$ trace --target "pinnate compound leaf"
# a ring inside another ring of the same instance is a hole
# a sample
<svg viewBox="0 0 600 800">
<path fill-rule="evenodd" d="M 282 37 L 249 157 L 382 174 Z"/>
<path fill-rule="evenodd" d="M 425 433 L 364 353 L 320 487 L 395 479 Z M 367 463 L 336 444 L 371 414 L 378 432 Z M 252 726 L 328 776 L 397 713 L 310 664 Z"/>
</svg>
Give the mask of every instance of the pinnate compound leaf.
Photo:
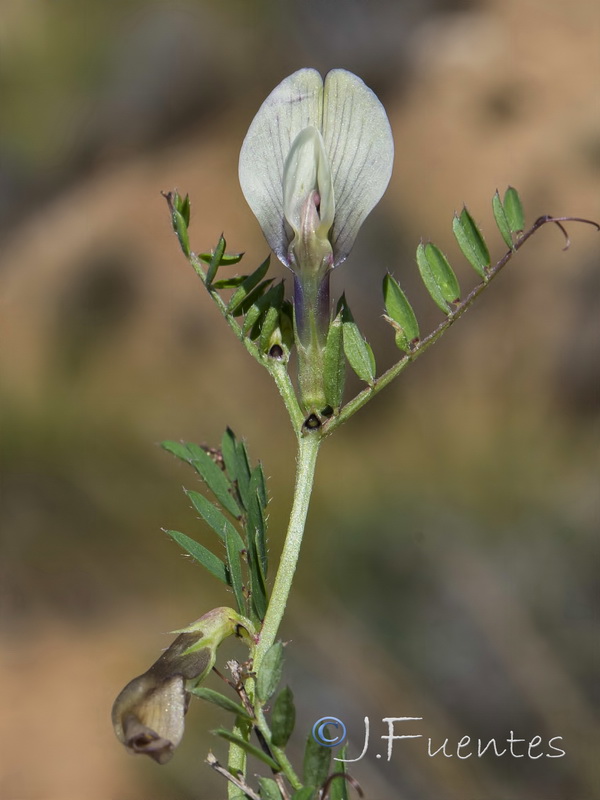
<svg viewBox="0 0 600 800">
<path fill-rule="evenodd" d="M 223 561 L 202 545 L 184 534 L 173 530 L 164 530 L 172 538 L 191 556 L 208 570 L 213 575 L 227 585 L 230 584 L 229 578 L 226 567 Z"/>
<path fill-rule="evenodd" d="M 486 278 L 486 271 L 490 264 L 490 255 L 485 241 L 477 225 L 465 206 L 460 215 L 455 215 L 453 221 L 453 231 L 456 239 L 463 254 L 476 271 L 482 278 Z"/>
<path fill-rule="evenodd" d="M 304 783 L 316 787 L 321 787 L 328 777 L 332 754 L 331 748 L 326 747 L 320 744 L 309 734 L 304 752 L 303 771 Z"/>
<path fill-rule="evenodd" d="M 511 250 L 515 247 L 512 239 L 510 223 L 508 219 L 498 191 L 497 190 L 492 199 L 492 205 L 495 221 L 504 241 Z"/>
<path fill-rule="evenodd" d="M 277 747 L 285 747 L 294 729 L 296 717 L 296 712 L 293 697 L 293 693 L 289 687 L 285 687 L 277 696 L 274 703 L 271 718 L 272 744 Z"/>
<path fill-rule="evenodd" d="M 237 315 L 240 311 L 243 302 L 247 299 L 250 294 L 261 282 L 265 276 L 268 270 L 270 262 L 269 255 L 265 260 L 254 272 L 247 276 L 232 296 L 227 307 L 227 311 L 233 315 Z"/>
<path fill-rule="evenodd" d="M 504 209 L 510 228 L 513 233 L 519 233 L 523 231 L 525 225 L 523 207 L 517 190 L 510 186 L 506 190 L 504 197 Z"/>
<path fill-rule="evenodd" d="M 276 761 L 275 761 L 262 750 L 247 742 L 240 736 L 228 730 L 219 728 L 211 732 L 219 736 L 229 742 L 237 745 L 241 748 L 248 754 L 253 756 L 267 765 L 276 772 L 280 772 L 280 768 Z"/>
<path fill-rule="evenodd" d="M 385 307 L 390 319 L 397 323 L 394 327 L 397 333 L 396 342 L 399 347 L 407 352 L 411 350 L 412 343 L 418 340 L 420 335 L 418 323 L 413 310 L 399 284 L 391 275 L 387 273 L 383 282 L 383 290 Z"/>
<path fill-rule="evenodd" d="M 247 720 L 253 720 L 252 716 L 246 711 L 242 705 L 222 694 L 209 688 L 199 686 L 188 690 L 194 695 L 213 704 L 218 706 Z"/>
<path fill-rule="evenodd" d="M 343 344 L 343 324 L 341 311 L 335 318 L 329 327 L 324 354 L 323 368 L 324 374 L 324 386 L 326 402 L 335 410 L 339 408 L 342 403 L 345 380 L 345 362 Z"/>
<path fill-rule="evenodd" d="M 376 371 L 375 358 L 372 349 L 360 332 L 355 322 L 348 306 L 344 301 L 342 312 L 342 324 L 343 346 L 346 357 L 350 365 L 359 378 L 371 386 L 374 382 Z"/>
<path fill-rule="evenodd" d="M 270 778 L 260 777 L 259 782 L 260 794 L 261 800 L 283 800 L 279 789 L 275 781 Z"/>
<path fill-rule="evenodd" d="M 264 703 L 273 695 L 281 679 L 283 667 L 283 643 L 279 641 L 273 644 L 266 653 L 259 668 L 256 680 L 256 689 L 259 700 Z"/>
<path fill-rule="evenodd" d="M 421 242 L 418 246 L 416 256 L 419 269 L 423 281 L 433 300 L 443 312 L 447 314 L 451 312 L 451 304 L 457 301 L 460 297 L 460 290 L 457 279 L 445 256 L 437 246 L 432 243 L 425 244 Z"/>
<path fill-rule="evenodd" d="M 198 472 L 221 505 L 236 518 L 241 516 L 241 511 L 231 492 L 232 486 L 225 473 L 202 447 L 192 443 L 183 443 L 171 441 L 166 441 L 161 443 L 162 448 L 188 463 Z"/>
</svg>

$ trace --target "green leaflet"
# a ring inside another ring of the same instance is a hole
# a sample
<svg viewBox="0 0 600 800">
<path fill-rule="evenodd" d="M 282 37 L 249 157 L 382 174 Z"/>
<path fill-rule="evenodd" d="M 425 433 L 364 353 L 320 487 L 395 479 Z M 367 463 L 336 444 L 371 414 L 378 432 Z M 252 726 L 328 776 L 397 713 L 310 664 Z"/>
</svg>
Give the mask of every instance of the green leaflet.
<svg viewBox="0 0 600 800">
<path fill-rule="evenodd" d="M 293 307 L 291 301 L 285 299 L 281 306 L 280 319 L 280 327 L 282 338 L 282 342 L 284 346 L 289 352 L 293 346 L 294 342 L 293 317 Z"/>
<path fill-rule="evenodd" d="M 329 772 L 332 754 L 331 749 L 320 744 L 309 733 L 305 749 L 303 765 L 303 773 L 304 783 L 314 787 L 320 788 L 327 779 Z"/>
<path fill-rule="evenodd" d="M 164 531 L 172 538 L 190 555 L 207 569 L 213 575 L 227 585 L 230 583 L 226 567 L 223 561 L 206 548 L 186 535 L 177 531 L 171 530 Z"/>
<path fill-rule="evenodd" d="M 456 239 L 463 254 L 479 275 L 485 279 L 487 276 L 487 269 L 491 263 L 489 251 L 482 235 L 478 227 L 465 206 L 459 216 L 455 214 L 453 221 L 453 231 Z"/>
<path fill-rule="evenodd" d="M 385 308 L 389 317 L 396 324 L 392 326 L 396 331 L 396 343 L 399 348 L 409 352 L 414 342 L 418 341 L 420 334 L 417 319 L 411 306 L 397 281 L 388 272 L 383 281 L 383 291 Z"/>
<path fill-rule="evenodd" d="M 253 470 L 252 478 L 254 478 L 256 489 L 262 508 L 266 509 L 268 502 L 268 495 L 266 481 L 262 464 L 259 463 Z M 254 476 L 255 472 L 257 473 L 255 479 Z"/>
<path fill-rule="evenodd" d="M 243 547 L 243 542 L 238 532 L 228 518 L 212 503 L 201 494 L 197 492 L 189 490 L 185 490 L 193 505 L 200 515 L 222 540 L 225 541 L 227 535 L 231 534 L 234 542 L 236 540 L 240 547 Z"/>
<path fill-rule="evenodd" d="M 295 792 L 292 796 L 292 800 L 314 800 L 316 792 L 315 788 L 311 786 L 307 786 Z"/>
<path fill-rule="evenodd" d="M 246 308 L 246 312 L 242 326 L 242 330 L 245 335 L 249 334 L 251 339 L 256 339 L 260 334 L 264 324 L 263 321 L 271 308 L 276 308 L 278 312 L 282 305 L 284 297 L 284 283 L 281 281 L 260 296 L 253 304 Z"/>
<path fill-rule="evenodd" d="M 182 250 L 185 256 L 189 258 L 191 254 L 188 231 L 191 210 L 189 196 L 181 197 L 177 191 L 166 193 L 165 196 L 170 210 L 173 229 L 176 234 Z"/>
<path fill-rule="evenodd" d="M 244 302 L 253 291 L 262 281 L 268 270 L 270 262 L 270 257 L 267 258 L 254 272 L 247 276 L 232 296 L 227 306 L 227 312 L 235 316 L 240 313 Z"/>
<path fill-rule="evenodd" d="M 221 451 L 227 475 L 232 485 L 237 480 L 238 468 L 238 459 L 236 445 L 236 438 L 234 433 L 228 426 L 223 435 L 221 441 Z"/>
<path fill-rule="evenodd" d="M 263 510 L 266 504 L 263 501 L 263 488 L 264 476 L 262 472 L 262 468 L 259 466 L 253 469 L 251 476 L 249 490 L 248 525 L 248 537 L 253 536 L 256 545 L 256 549 L 259 560 L 259 564 L 264 578 L 266 578 L 268 566 L 267 561 L 266 528 L 265 520 Z"/>
<path fill-rule="evenodd" d="M 286 686 L 276 697 L 271 715 L 271 726 L 272 736 L 271 740 L 273 745 L 281 748 L 285 747 L 293 731 L 295 725 L 296 713 L 292 692 L 290 688 Z"/>
<path fill-rule="evenodd" d="M 240 614 L 247 615 L 247 606 L 243 588 L 243 581 L 241 561 L 241 554 L 244 549 L 244 545 L 239 535 L 235 529 L 231 528 L 226 530 L 225 537 L 226 553 L 229 572 L 229 578 Z"/>
<path fill-rule="evenodd" d="M 262 353 L 266 353 L 270 349 L 271 343 L 271 338 L 278 326 L 279 322 L 279 311 L 275 306 L 270 306 L 267 311 L 261 326 L 259 342 L 259 347 Z"/>
<path fill-rule="evenodd" d="M 433 300 L 446 315 L 452 311 L 451 304 L 460 299 L 460 288 L 456 277 L 445 256 L 437 246 L 431 243 L 424 244 L 422 241 L 418 246 L 416 254 L 417 262 L 423 281 Z"/>
<path fill-rule="evenodd" d="M 249 492 L 250 478 L 251 472 L 248 453 L 245 444 L 242 440 L 236 440 L 237 476 L 237 486 L 240 499 L 243 508 L 247 510 L 250 497 Z"/>
<path fill-rule="evenodd" d="M 240 736 L 228 730 L 222 729 L 217 729 L 211 732 L 219 736 L 229 742 L 234 743 L 244 750 L 245 752 L 263 762 L 276 772 L 280 772 L 280 768 L 276 761 L 275 761 L 262 750 L 247 742 Z"/>
<path fill-rule="evenodd" d="M 173 227 L 175 231 L 184 255 L 189 258 L 191 254 L 191 251 L 187 226 L 183 217 L 179 212 L 173 210 L 172 217 Z"/>
<path fill-rule="evenodd" d="M 329 327 L 323 358 L 324 380 L 324 386 L 326 402 L 336 411 L 342 404 L 345 379 L 345 364 L 343 344 L 343 330 L 342 313 L 339 312 Z"/>
<path fill-rule="evenodd" d="M 348 800 L 348 794 L 346 778 L 340 777 L 330 781 L 329 800 Z M 333 773 L 337 775 L 342 775 L 345 771 L 345 765 L 343 761 L 338 761 L 334 759 L 334 766 Z M 346 742 L 339 751 L 335 758 L 346 759 L 348 746 Z"/>
<path fill-rule="evenodd" d="M 282 800 L 282 797 L 278 787 L 274 780 L 270 778 L 260 777 L 259 782 L 261 800 Z"/>
<path fill-rule="evenodd" d="M 242 705 L 220 693 L 208 688 L 199 686 L 188 690 L 194 695 L 213 704 L 218 706 L 247 720 L 252 721 L 253 719 L 244 708 Z"/>
<path fill-rule="evenodd" d="M 235 275 L 229 278 L 221 279 L 212 283 L 212 288 L 221 290 L 224 289 L 238 288 L 244 280 L 246 276 Z"/>
<path fill-rule="evenodd" d="M 275 691 L 281 679 L 283 667 L 283 645 L 281 641 L 277 641 L 267 651 L 259 668 L 256 680 L 256 689 L 259 700 L 264 703 L 270 698 Z"/>
<path fill-rule="evenodd" d="M 344 299 L 342 311 L 342 324 L 343 346 L 346 357 L 350 365 L 359 378 L 371 386 L 374 382 L 376 371 L 375 358 L 371 347 L 361 334 L 348 306 Z"/>
<path fill-rule="evenodd" d="M 504 240 L 508 246 L 512 250 L 514 246 L 510 229 L 510 224 L 503 205 L 497 190 L 492 199 L 492 208 L 498 229 Z"/>
<path fill-rule="evenodd" d="M 506 191 L 504 197 L 504 210 L 512 233 L 518 233 L 522 232 L 525 226 L 523 209 L 521 201 L 517 191 L 513 187 L 509 186 Z"/>
<path fill-rule="evenodd" d="M 260 566 L 255 537 L 248 535 L 248 565 L 250 580 L 250 587 L 252 607 L 255 615 L 261 623 L 265 616 L 267 605 L 267 595 L 266 586 L 263 573 Z"/>
<path fill-rule="evenodd" d="M 215 288 L 231 288 L 240 284 L 243 280 L 245 276 L 234 276 L 234 277 L 213 283 L 212 286 Z M 237 264 L 242 260 L 244 253 L 239 253 L 229 254 L 225 253 L 221 256 L 220 265 L 223 266 L 229 266 Z M 210 263 L 214 254 L 210 253 L 204 253 L 199 255 L 199 258 L 206 263 Z M 231 283 L 233 281 L 236 283 Z"/>
<path fill-rule="evenodd" d="M 181 215 L 185 223 L 186 227 L 189 227 L 191 215 L 191 205 L 189 195 L 186 193 L 185 197 L 181 197 L 178 192 L 174 192 L 173 202 L 174 206 Z"/>
<path fill-rule="evenodd" d="M 274 278 L 270 278 L 263 281 L 244 298 L 238 306 L 232 316 L 242 316 L 246 314 L 252 306 L 260 300 L 273 282 Z"/>
<path fill-rule="evenodd" d="M 212 282 L 222 261 L 226 246 L 226 242 L 222 233 L 211 257 L 207 271 L 206 282 L 209 286 Z"/>
</svg>

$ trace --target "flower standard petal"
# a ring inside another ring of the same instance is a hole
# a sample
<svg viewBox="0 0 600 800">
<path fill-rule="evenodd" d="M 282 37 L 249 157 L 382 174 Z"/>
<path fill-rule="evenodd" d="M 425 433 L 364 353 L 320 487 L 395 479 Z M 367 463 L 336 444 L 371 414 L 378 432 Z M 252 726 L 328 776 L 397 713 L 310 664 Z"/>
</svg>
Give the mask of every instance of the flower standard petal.
<svg viewBox="0 0 600 800">
<path fill-rule="evenodd" d="M 385 110 L 375 94 L 357 76 L 343 69 L 335 69 L 327 74 L 324 87 L 322 132 L 326 151 L 330 164 L 336 208 L 335 219 L 331 236 L 335 266 L 345 260 L 349 253 L 362 223 L 383 195 L 391 177 L 394 152 L 393 136 Z"/>
<path fill-rule="evenodd" d="M 315 69 L 301 69 L 283 80 L 264 101 L 251 124 L 241 149 L 239 164 L 239 179 L 245 198 L 259 222 L 270 247 L 285 265 L 289 265 L 288 252 L 291 236 L 284 219 L 283 178 L 284 166 L 292 144 L 301 131 L 309 125 L 321 130 L 323 102 L 323 83 L 321 75 Z"/>
</svg>

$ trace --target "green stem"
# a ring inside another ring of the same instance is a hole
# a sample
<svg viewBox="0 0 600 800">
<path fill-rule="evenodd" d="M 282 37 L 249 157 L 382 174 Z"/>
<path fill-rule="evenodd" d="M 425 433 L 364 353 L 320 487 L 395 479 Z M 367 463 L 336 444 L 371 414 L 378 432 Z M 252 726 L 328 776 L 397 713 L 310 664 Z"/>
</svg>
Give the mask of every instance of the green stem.
<svg viewBox="0 0 600 800">
<path fill-rule="evenodd" d="M 273 745 L 271 738 L 271 731 L 261 708 L 257 710 L 257 726 L 265 738 L 276 761 L 281 765 L 283 774 L 286 776 L 292 787 L 296 790 L 302 788 L 302 784 L 285 753 L 283 749 Z"/>
<path fill-rule="evenodd" d="M 258 670 L 265 654 L 275 641 L 286 606 L 298 559 L 307 516 L 314 478 L 317 454 L 321 439 L 319 429 L 299 436 L 295 488 L 294 497 L 289 524 L 283 549 L 269 604 L 260 636 L 259 642 L 254 653 L 254 671 Z"/>
<path fill-rule="evenodd" d="M 298 559 L 305 526 L 314 479 L 316 460 L 321 439 L 319 429 L 305 434 L 298 433 L 298 448 L 295 489 L 289 525 L 272 593 L 258 643 L 253 654 L 253 670 L 257 673 L 265 653 L 275 641 L 286 606 Z M 301 784 L 283 750 L 273 747 L 273 752 L 289 782 L 295 789 L 300 788 Z M 229 753 L 229 769 L 233 772 L 236 768 L 244 772 L 245 766 L 245 758 L 242 749 L 231 743 Z M 258 709 L 258 727 L 270 743 L 270 731 L 261 709 Z M 228 799 L 233 800 L 240 799 L 239 790 L 233 784 L 228 783 Z M 254 683 L 251 679 L 247 684 L 246 688 L 252 700 L 254 694 Z M 301 430 L 301 424 L 295 426 L 296 430 Z M 244 738 L 249 739 L 249 729 Z"/>
<path fill-rule="evenodd" d="M 240 775 L 244 776 L 246 771 L 246 753 L 241 747 L 232 742 L 229 746 L 228 761 L 228 770 L 234 775 Z M 232 731 L 245 738 L 249 738 L 251 728 L 247 721 L 243 720 L 238 717 Z M 228 791 L 228 800 L 242 800 L 245 796 L 241 790 L 234 784 L 228 781 L 227 783 Z"/>
</svg>

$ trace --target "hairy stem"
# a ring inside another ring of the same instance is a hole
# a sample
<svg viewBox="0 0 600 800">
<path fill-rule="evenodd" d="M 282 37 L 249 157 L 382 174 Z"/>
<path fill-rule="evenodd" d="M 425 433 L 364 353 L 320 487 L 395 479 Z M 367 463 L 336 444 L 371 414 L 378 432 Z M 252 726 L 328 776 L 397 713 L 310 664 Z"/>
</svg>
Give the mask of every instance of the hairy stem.
<svg viewBox="0 0 600 800">
<path fill-rule="evenodd" d="M 240 746 L 234 743 L 230 743 L 228 757 L 228 771 L 235 776 L 244 776 L 246 769 L 246 753 Z M 248 796 L 241 789 L 239 783 L 229 780 L 228 785 L 228 800 L 242 800 Z M 233 732 L 245 738 L 249 738 L 251 728 L 247 721 L 237 718 L 233 728 Z"/>
<path fill-rule="evenodd" d="M 298 559 L 307 516 L 314 478 L 317 454 L 321 438 L 317 430 L 299 436 L 294 497 L 289 524 L 283 549 L 269 604 L 260 636 L 254 655 L 254 670 L 258 671 L 265 653 L 275 641 L 288 599 Z"/>
<path fill-rule="evenodd" d="M 296 790 L 303 787 L 289 760 L 286 755 L 284 750 L 274 745 L 271 740 L 271 731 L 261 708 L 257 713 L 257 726 L 265 738 L 272 754 L 281 766 L 283 774 L 286 776 L 292 788 Z"/>
<path fill-rule="evenodd" d="M 321 438 L 319 430 L 299 434 L 294 496 L 288 529 L 272 593 L 258 643 L 253 654 L 253 671 L 257 673 L 265 653 L 275 641 L 284 614 L 298 559 L 305 526 L 314 479 L 317 455 Z M 287 758 L 282 750 L 277 749 L 276 756 L 283 769 L 284 773 L 294 788 L 299 788 L 300 783 Z M 236 744 L 231 744 L 229 754 L 229 767 L 239 769 L 244 772 L 245 761 L 241 750 Z M 259 730 L 270 740 L 270 730 L 260 709 L 258 713 Z M 228 791 L 230 800 L 240 798 L 239 787 L 229 782 Z M 254 693 L 254 681 L 248 681 L 247 686 L 248 694 L 252 697 Z M 249 739 L 250 731 L 240 732 L 245 738 Z"/>
</svg>

